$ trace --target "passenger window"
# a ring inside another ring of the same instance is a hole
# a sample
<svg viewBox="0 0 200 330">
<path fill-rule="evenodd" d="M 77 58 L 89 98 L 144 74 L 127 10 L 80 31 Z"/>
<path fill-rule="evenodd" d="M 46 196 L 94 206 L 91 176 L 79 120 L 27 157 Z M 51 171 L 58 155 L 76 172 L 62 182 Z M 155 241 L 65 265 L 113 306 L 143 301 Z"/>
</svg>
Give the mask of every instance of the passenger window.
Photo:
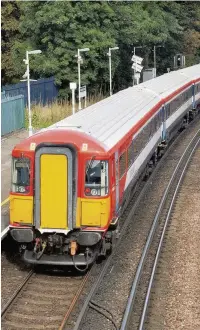
<svg viewBox="0 0 200 330">
<path fill-rule="evenodd" d="M 134 158 L 136 159 L 140 153 L 142 149 L 143 145 L 142 132 L 142 130 L 136 137 L 134 140 Z"/>
<path fill-rule="evenodd" d="M 158 124 L 157 122 L 158 120 L 157 119 L 157 115 L 155 115 L 154 119 L 155 131 L 156 133 Z"/>
<path fill-rule="evenodd" d="M 167 104 L 166 107 L 166 119 L 170 117 L 170 104 Z"/>
<path fill-rule="evenodd" d="M 127 157 L 128 157 L 127 161 L 128 165 L 128 169 L 133 163 L 134 157 L 134 144 L 132 140 L 132 143 L 129 145 L 128 150 Z"/>
<path fill-rule="evenodd" d="M 108 194 L 108 161 L 96 160 L 91 160 L 86 162 L 85 179 L 85 195 L 90 196 L 104 196 Z"/>
<path fill-rule="evenodd" d="M 144 145 L 146 145 L 148 143 L 150 132 L 150 123 L 148 123 L 143 129 L 140 134 L 142 134 L 143 144 Z"/>
<path fill-rule="evenodd" d="M 119 161 L 119 166 L 120 180 L 125 173 L 126 169 L 126 152 L 125 152 L 120 156 Z"/>
<path fill-rule="evenodd" d="M 150 140 L 151 134 L 151 122 L 149 122 L 147 126 L 147 140 Z"/>
</svg>

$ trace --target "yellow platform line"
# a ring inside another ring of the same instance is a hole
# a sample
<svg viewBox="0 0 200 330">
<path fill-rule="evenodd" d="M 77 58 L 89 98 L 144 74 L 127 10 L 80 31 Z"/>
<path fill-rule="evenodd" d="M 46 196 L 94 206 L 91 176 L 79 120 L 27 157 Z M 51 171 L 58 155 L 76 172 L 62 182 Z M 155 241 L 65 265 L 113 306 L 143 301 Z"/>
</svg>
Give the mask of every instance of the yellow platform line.
<svg viewBox="0 0 200 330">
<path fill-rule="evenodd" d="M 10 197 L 9 197 L 6 199 L 2 202 L 1 201 L 1 206 L 2 206 L 9 202 L 10 201 Z"/>
</svg>

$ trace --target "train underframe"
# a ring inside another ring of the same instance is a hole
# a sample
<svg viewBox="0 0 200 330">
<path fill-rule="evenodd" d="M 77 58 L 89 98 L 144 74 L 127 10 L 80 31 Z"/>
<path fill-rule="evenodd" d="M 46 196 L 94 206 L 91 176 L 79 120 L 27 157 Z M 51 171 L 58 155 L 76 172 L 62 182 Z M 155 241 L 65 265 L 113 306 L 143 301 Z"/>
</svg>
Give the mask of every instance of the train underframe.
<svg viewBox="0 0 200 330">
<path fill-rule="evenodd" d="M 81 271 L 88 269 L 98 258 L 103 258 L 111 252 L 116 240 L 118 233 L 118 226 L 111 223 L 109 230 L 105 232 L 87 231 L 76 230 L 70 231 L 67 235 L 55 232 L 42 234 L 37 230 L 29 228 L 20 229 L 21 238 L 17 237 L 19 231 L 13 228 L 11 232 L 12 237 L 16 240 L 23 240 L 23 237 L 29 237 L 30 242 L 22 243 L 20 245 L 20 250 L 23 256 L 24 261 L 29 264 L 36 265 L 66 266 L 72 266 Z"/>
</svg>

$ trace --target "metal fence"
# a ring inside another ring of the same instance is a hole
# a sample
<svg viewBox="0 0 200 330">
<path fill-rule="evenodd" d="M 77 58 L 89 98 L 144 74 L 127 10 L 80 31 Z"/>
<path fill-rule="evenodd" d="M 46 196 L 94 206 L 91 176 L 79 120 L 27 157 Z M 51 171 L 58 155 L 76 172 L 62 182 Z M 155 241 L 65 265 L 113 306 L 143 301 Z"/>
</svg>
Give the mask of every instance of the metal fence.
<svg viewBox="0 0 200 330">
<path fill-rule="evenodd" d="M 12 97 L 6 96 L 5 93 L 1 93 L 1 136 L 12 132 L 25 127 L 25 108 L 24 97 L 23 95 L 19 95 Z"/>
<path fill-rule="evenodd" d="M 40 79 L 36 81 L 31 81 L 30 84 L 31 103 L 36 103 L 36 104 L 40 103 L 43 105 L 45 105 L 54 101 L 58 95 L 58 89 L 55 85 L 54 81 L 54 77 L 50 77 L 52 78 L 48 78 Z M 17 84 L 11 85 L 7 85 L 2 87 L 2 91 L 4 91 L 6 95 L 6 96 L 10 96 L 12 97 L 18 95 L 24 95 L 24 99 L 26 106 L 28 102 L 28 99 L 27 82 L 25 81 L 26 82 L 21 82 Z"/>
</svg>

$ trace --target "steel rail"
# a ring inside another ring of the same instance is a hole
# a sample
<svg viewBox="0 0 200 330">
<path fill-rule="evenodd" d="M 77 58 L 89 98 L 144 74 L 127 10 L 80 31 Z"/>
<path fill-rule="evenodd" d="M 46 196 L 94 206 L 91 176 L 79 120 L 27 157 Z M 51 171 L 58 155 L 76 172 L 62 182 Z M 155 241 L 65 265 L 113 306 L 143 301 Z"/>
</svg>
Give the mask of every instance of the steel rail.
<svg viewBox="0 0 200 330">
<path fill-rule="evenodd" d="M 143 308 L 141 319 L 140 318 L 139 330 L 142 330 L 143 328 L 147 313 L 147 311 L 150 295 L 155 274 L 156 269 L 157 267 L 158 261 L 162 246 L 167 226 L 168 226 L 169 221 L 176 198 L 178 193 L 187 169 L 192 157 L 198 146 L 200 141 L 200 137 L 191 152 L 186 163 L 184 168 L 182 172 L 175 191 L 169 208 L 163 229 L 161 237 L 159 243 L 152 271 L 147 292 L 145 299 L 145 302 Z"/>
<path fill-rule="evenodd" d="M 123 318 L 121 325 L 120 330 L 127 330 L 135 298 L 137 289 L 141 276 L 144 264 L 155 232 L 160 215 L 168 195 L 170 189 L 176 176 L 181 165 L 183 161 L 186 156 L 189 149 L 196 139 L 200 133 L 200 128 L 193 137 L 182 155 L 176 167 L 166 188 L 160 203 L 154 219 L 152 225 L 151 229 L 148 236 L 138 267 L 132 285 L 130 293 Z"/>
<path fill-rule="evenodd" d="M 90 304 L 91 300 L 98 288 L 107 270 L 110 265 L 116 249 L 120 242 L 125 232 L 125 231 L 129 224 L 135 211 L 142 199 L 146 191 L 150 184 L 150 180 L 148 180 L 139 195 L 134 206 L 131 211 L 126 222 L 124 224 L 120 233 L 120 236 L 116 244 L 115 249 L 111 255 L 107 259 L 105 264 L 102 269 L 97 280 L 93 285 L 85 301 L 77 319 L 74 327 L 73 330 L 78 330 L 85 315 L 89 307 L 91 307 Z M 151 177 L 152 178 L 157 173 L 153 173 Z M 162 161 L 164 159 L 164 155 L 163 157 Z M 158 164 L 161 165 L 161 162 Z"/>
<path fill-rule="evenodd" d="M 4 315 L 7 311 L 10 306 L 14 301 L 15 299 L 21 291 L 25 285 L 32 276 L 34 273 L 34 272 L 32 269 L 28 274 L 24 280 L 14 293 L 2 309 L 1 312 L 1 317 L 4 316 Z"/>
<path fill-rule="evenodd" d="M 115 252 L 127 228 L 131 221 L 134 214 L 146 192 L 151 183 L 151 180 L 154 179 L 156 175 L 158 170 L 160 169 L 166 158 L 169 154 L 174 144 L 177 140 L 176 138 L 169 146 L 165 153 L 158 163 L 155 169 L 151 175 L 150 178 L 152 179 L 147 181 L 145 185 L 142 189 L 133 207 L 130 212 L 126 221 L 124 224 L 120 233 L 120 236 L 116 244 L 115 248 L 113 252 L 108 258 L 102 270 L 101 271 L 97 280 L 93 285 L 87 297 L 79 314 L 75 324 L 73 330 L 79 330 L 80 328 L 81 323 L 86 315 L 87 311 L 91 306 L 90 307 L 90 302 L 92 298 L 98 289 L 99 285 L 111 263 L 112 259 L 115 254 Z M 180 138 L 184 132 L 184 131 L 179 134 L 178 138 Z M 199 129 L 195 136 L 200 132 L 200 130 Z M 197 121 L 192 121 L 195 122 Z"/>
<path fill-rule="evenodd" d="M 79 298 L 85 286 L 85 285 L 89 278 L 91 274 L 92 268 L 86 273 L 86 274 L 83 279 L 83 280 L 80 285 L 70 305 L 65 314 L 61 324 L 59 327 L 59 330 L 63 330 L 65 326 L 67 321 L 68 321 L 70 314 L 71 316 L 72 310 L 73 310 L 75 305 Z"/>
<path fill-rule="evenodd" d="M 59 326 L 59 330 L 65 329 L 64 328 L 73 310 L 75 305 L 79 298 L 85 286 L 85 285 L 89 278 L 90 277 L 92 268 L 85 274 L 85 275 L 81 281 L 80 285 L 76 288 L 74 295 L 70 304 L 67 308 L 62 320 Z M 17 297 L 24 287 L 28 282 L 32 276 L 34 274 L 35 274 L 34 270 L 31 270 L 23 281 L 17 289 L 12 296 L 8 301 L 3 308 L 1 312 L 1 317 L 3 317 L 9 313 L 9 307 L 11 307 Z"/>
</svg>

